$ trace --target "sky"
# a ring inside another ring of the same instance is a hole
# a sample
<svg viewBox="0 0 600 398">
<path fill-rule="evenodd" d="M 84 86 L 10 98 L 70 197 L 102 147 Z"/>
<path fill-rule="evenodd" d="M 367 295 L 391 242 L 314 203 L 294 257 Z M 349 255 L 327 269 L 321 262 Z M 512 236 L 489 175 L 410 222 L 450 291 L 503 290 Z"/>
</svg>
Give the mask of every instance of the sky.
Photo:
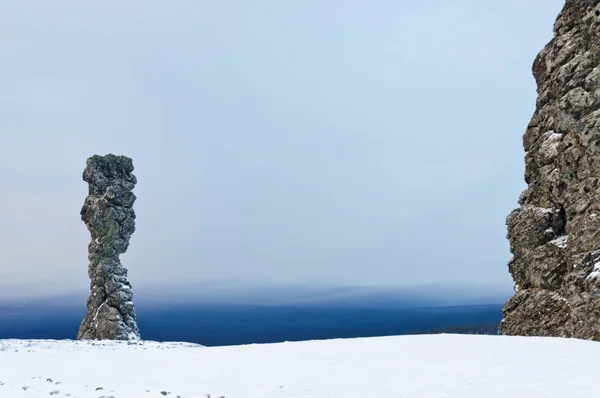
<svg viewBox="0 0 600 398">
<path fill-rule="evenodd" d="M 268 284 L 411 285 L 434 283 L 513 284 L 506 265 L 510 257 L 504 217 L 516 206 L 519 194 L 525 187 L 522 136 L 535 107 L 536 92 L 531 70 L 532 61 L 552 35 L 552 26 L 564 0 L 507 0 L 500 2 L 473 0 L 385 0 L 255 1 L 145 0 L 86 2 L 71 0 L 1 1 L 0 8 L 0 289 L 37 295 L 88 290 L 87 257 L 88 231 L 78 215 L 88 189 L 81 177 L 88 156 L 111 153 L 132 157 L 137 178 L 136 230 L 122 259 L 133 285 L 147 290 L 160 285 L 187 286 L 206 281 Z"/>
</svg>

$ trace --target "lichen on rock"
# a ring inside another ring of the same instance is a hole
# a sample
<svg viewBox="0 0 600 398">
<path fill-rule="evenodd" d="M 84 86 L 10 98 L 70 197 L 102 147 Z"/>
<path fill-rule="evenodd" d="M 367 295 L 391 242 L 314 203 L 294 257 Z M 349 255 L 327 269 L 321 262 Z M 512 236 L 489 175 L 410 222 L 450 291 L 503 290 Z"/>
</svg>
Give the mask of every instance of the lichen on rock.
<svg viewBox="0 0 600 398">
<path fill-rule="evenodd" d="M 88 159 L 83 174 L 83 180 L 89 184 L 89 193 L 80 212 L 81 216 L 91 235 L 91 241 L 88 247 L 89 270 L 91 293 L 87 302 L 87 314 L 81 323 L 77 338 L 84 339 L 137 340 L 140 338 L 133 301 L 132 289 L 127 277 L 127 270 L 121 265 L 119 256 L 127 250 L 130 238 L 135 230 L 135 214 L 133 208 L 136 197 L 132 191 L 137 181 L 132 173 L 134 169 L 131 158 L 109 154 L 105 156 L 94 155 Z"/>
<path fill-rule="evenodd" d="M 523 137 L 525 152 L 525 180 L 528 185 L 519 200 L 520 207 L 507 216 L 508 238 L 513 256 L 509 263 L 509 270 L 515 282 L 515 295 L 505 304 L 501 326 L 502 333 L 513 335 L 535 335 L 579 338 L 600 340 L 600 47 L 600 0 L 567 0 L 554 25 L 554 36 L 535 58 L 533 72 L 537 85 L 536 109 Z"/>
</svg>

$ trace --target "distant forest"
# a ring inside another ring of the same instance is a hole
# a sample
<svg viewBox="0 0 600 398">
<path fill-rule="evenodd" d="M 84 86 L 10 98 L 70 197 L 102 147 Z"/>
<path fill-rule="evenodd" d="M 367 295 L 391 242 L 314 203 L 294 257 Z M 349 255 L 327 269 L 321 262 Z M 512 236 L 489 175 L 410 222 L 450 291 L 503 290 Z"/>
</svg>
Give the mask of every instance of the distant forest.
<svg viewBox="0 0 600 398">
<path fill-rule="evenodd" d="M 499 323 L 491 323 L 487 323 L 471 325 L 460 326 L 439 328 L 426 330 L 421 331 L 412 333 L 410 334 L 438 334 L 442 333 L 457 334 L 468 334 L 491 335 L 500 335 Z"/>
</svg>

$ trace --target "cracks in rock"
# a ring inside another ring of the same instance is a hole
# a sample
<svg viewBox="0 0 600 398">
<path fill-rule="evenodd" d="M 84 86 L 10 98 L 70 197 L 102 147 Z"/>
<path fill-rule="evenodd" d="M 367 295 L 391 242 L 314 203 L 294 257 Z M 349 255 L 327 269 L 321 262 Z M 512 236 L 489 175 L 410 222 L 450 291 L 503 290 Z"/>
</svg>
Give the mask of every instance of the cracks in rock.
<svg viewBox="0 0 600 398">
<path fill-rule="evenodd" d="M 588 278 L 598 264 L 598 277 L 600 272 L 600 103 L 600 1 L 567 0 L 554 25 L 554 37 L 537 55 L 532 66 L 537 85 L 536 108 L 523 138 L 526 165 L 525 178 L 528 185 L 519 198 L 521 208 L 507 217 L 508 237 L 513 255 L 509 263 L 509 269 L 518 289 L 503 310 L 502 332 L 510 334 L 540 335 L 600 339 L 600 299 L 595 298 L 600 291 L 600 279 Z M 562 134 L 560 142 L 552 132 Z"/>
<path fill-rule="evenodd" d="M 563 205 L 561 204 L 557 204 L 559 205 L 555 205 L 559 210 L 559 214 L 560 218 L 562 221 L 562 225 L 558 228 L 556 232 L 558 237 L 565 235 L 566 235 L 567 225 L 568 221 L 566 215 L 566 211 Z"/>
</svg>

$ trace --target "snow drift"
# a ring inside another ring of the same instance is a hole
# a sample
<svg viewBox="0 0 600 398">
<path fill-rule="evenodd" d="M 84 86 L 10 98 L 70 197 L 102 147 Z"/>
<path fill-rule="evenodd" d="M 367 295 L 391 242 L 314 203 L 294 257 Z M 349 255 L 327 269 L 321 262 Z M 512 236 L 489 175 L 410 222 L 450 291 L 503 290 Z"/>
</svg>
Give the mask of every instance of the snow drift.
<svg viewBox="0 0 600 398">
<path fill-rule="evenodd" d="M 216 398 L 323 397 L 400 398 L 447 397 L 474 398 L 589 397 L 597 395 L 600 388 L 600 342 L 557 338 L 459 335 L 417 335 L 390 337 L 329 340 L 242 346 L 208 347 L 185 343 L 128 342 L 104 341 L 0 340 L 0 397 L 24 397 L 137 398 L 167 397 L 174 398 Z"/>
</svg>

